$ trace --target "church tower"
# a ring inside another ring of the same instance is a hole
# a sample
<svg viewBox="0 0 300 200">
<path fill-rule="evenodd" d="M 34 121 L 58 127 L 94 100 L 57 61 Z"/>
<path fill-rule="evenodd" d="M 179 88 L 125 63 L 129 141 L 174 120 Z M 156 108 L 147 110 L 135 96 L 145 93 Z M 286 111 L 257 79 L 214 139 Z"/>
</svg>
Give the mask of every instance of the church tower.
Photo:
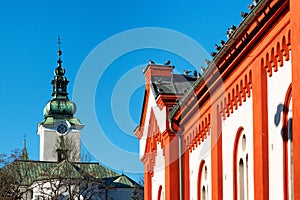
<svg viewBox="0 0 300 200">
<path fill-rule="evenodd" d="M 44 109 L 44 121 L 38 124 L 38 133 L 40 136 L 40 161 L 61 161 L 61 158 L 68 159 L 69 161 L 80 162 L 80 133 L 83 127 L 84 127 L 78 118 L 73 117 L 76 111 L 76 104 L 68 99 L 67 86 L 69 82 L 65 76 L 65 70 L 62 66 L 62 62 L 61 58 L 62 52 L 60 49 L 60 39 L 58 38 L 59 49 L 58 52 L 58 65 L 54 72 L 54 78 L 51 83 L 53 86 L 52 99 L 48 101 Z M 64 150 L 61 149 L 61 141 L 64 140 Z M 65 155 L 60 155 L 63 153 Z"/>
</svg>

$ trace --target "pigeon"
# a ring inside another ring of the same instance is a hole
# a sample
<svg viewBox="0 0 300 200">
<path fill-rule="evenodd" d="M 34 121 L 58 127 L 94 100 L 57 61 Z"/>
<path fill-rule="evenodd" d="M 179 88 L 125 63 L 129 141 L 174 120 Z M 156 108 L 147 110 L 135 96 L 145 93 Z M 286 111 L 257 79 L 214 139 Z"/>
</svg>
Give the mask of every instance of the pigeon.
<svg viewBox="0 0 300 200">
<path fill-rule="evenodd" d="M 151 60 L 149 60 L 148 64 L 152 65 L 156 63 L 155 62 Z"/>
<path fill-rule="evenodd" d="M 251 10 L 255 7 L 253 4 L 248 4 L 248 9 Z"/>
<path fill-rule="evenodd" d="M 171 63 L 170 60 L 168 60 L 163 64 L 165 65 L 169 65 Z"/>
<path fill-rule="evenodd" d="M 217 53 L 215 52 L 211 52 L 211 56 L 213 57 L 217 55 Z"/>
<path fill-rule="evenodd" d="M 225 41 L 223 40 L 220 41 L 220 42 L 223 47 L 225 45 Z"/>
<path fill-rule="evenodd" d="M 194 70 L 193 73 L 193 74 L 196 78 L 198 74 L 196 70 Z"/>
<path fill-rule="evenodd" d="M 183 71 L 185 75 L 187 75 L 192 71 L 186 70 Z"/>
<path fill-rule="evenodd" d="M 221 48 L 219 45 L 215 44 L 215 48 L 218 52 Z"/>
<path fill-rule="evenodd" d="M 249 14 L 246 12 L 241 12 L 242 19 L 243 18 L 244 18 Z"/>
</svg>

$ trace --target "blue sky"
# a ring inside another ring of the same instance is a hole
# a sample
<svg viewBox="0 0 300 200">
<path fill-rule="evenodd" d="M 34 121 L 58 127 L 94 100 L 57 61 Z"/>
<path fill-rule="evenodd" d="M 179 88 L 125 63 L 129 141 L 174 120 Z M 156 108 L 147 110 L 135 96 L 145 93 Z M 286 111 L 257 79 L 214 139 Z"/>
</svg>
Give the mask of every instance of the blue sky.
<svg viewBox="0 0 300 200">
<path fill-rule="evenodd" d="M 57 39 L 58 33 L 62 38 L 63 66 L 66 70 L 66 76 L 70 82 L 68 89 L 71 100 L 75 80 L 88 57 L 93 50 L 104 41 L 109 41 L 117 35 L 125 31 L 148 27 L 163 28 L 181 33 L 194 40 L 199 44 L 209 53 L 214 50 L 214 44 L 226 39 L 226 29 L 232 25 L 238 26 L 242 19 L 239 12 L 248 11 L 247 6 L 251 1 L 232 0 L 228 1 L 217 0 L 213 1 L 201 1 L 197 0 L 185 1 L 175 0 L 171 1 L 146 1 L 142 0 L 118 1 L 104 1 L 100 0 L 82 1 L 1 1 L 0 6 L 0 77 L 1 133 L 0 152 L 8 153 L 15 148 L 23 148 L 23 135 L 26 134 L 27 146 L 30 158 L 35 160 L 39 159 L 39 137 L 36 133 L 37 129 L 37 124 L 43 120 L 43 109 L 47 101 L 51 99 L 52 86 L 50 84 L 56 64 Z M 138 143 L 132 132 L 139 121 L 143 96 L 143 85 L 137 85 L 135 90 L 123 104 L 128 108 L 124 116 L 130 115 L 132 123 L 128 123 L 125 128 L 116 122 L 112 105 L 113 90 L 125 74 L 128 74 L 131 69 L 146 66 L 148 59 L 152 59 L 158 63 L 163 63 L 170 59 L 176 70 L 181 73 L 183 69 L 193 69 L 205 64 L 200 62 L 197 66 L 193 66 L 187 60 L 164 49 L 156 49 L 147 48 L 131 51 L 121 55 L 108 66 L 101 66 L 102 55 L 106 57 L 109 52 L 97 55 L 100 67 L 107 67 L 95 88 L 95 113 L 105 135 L 113 145 L 127 152 L 138 153 Z M 117 155 L 110 155 L 110 150 L 102 149 L 101 141 L 98 142 L 94 144 L 87 143 L 87 149 L 97 147 L 97 151 L 110 156 L 112 160 L 141 165 L 136 155 L 136 159 L 123 161 Z M 80 116 L 80 110 L 84 110 L 84 105 L 77 104 L 78 112 L 75 116 L 81 119 L 86 126 L 93 126 L 83 119 L 87 116 Z M 127 171 L 127 167 L 118 166 L 99 160 L 113 169 Z M 113 51 L 136 41 L 131 40 L 114 46 Z M 134 82 L 143 79 L 142 69 L 139 74 L 135 72 L 136 79 L 130 79 Z M 92 134 L 83 130 L 83 135 Z M 180 45 L 180 41 L 174 41 L 174 44 Z M 122 104 L 122 101 L 113 101 L 117 104 Z M 123 113 L 117 113 L 119 117 Z M 140 172 L 140 168 L 136 171 Z"/>
</svg>

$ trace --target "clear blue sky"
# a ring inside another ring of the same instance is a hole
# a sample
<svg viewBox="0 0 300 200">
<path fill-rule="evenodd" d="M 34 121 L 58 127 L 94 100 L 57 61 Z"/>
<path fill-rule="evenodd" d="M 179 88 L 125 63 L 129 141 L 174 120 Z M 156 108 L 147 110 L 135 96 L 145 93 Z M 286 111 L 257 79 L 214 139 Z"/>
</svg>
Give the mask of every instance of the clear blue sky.
<svg viewBox="0 0 300 200">
<path fill-rule="evenodd" d="M 31 159 L 39 160 L 39 137 L 36 133 L 37 129 L 37 124 L 43 120 L 43 109 L 47 101 L 51 99 L 52 87 L 50 83 L 53 77 L 53 71 L 56 67 L 57 35 L 61 34 L 63 55 L 63 66 L 66 70 L 66 76 L 70 82 L 68 89 L 72 100 L 73 85 L 83 62 L 94 48 L 102 42 L 120 33 L 137 28 L 152 27 L 164 28 L 176 31 L 186 35 L 196 41 L 206 49 L 209 53 L 214 50 L 214 44 L 226 39 L 226 30 L 233 24 L 237 26 L 242 20 L 240 11 L 248 11 L 247 6 L 251 1 L 234 0 L 226 1 L 221 0 L 209 1 L 201 1 L 197 0 L 185 1 L 174 0 L 162 1 L 157 0 L 149 1 L 140 0 L 122 1 L 104 1 L 100 0 L 80 1 L 30 1 L 1 1 L 0 6 L 0 77 L 1 133 L 0 152 L 8 153 L 15 148 L 23 148 L 23 135 L 26 134 L 28 152 Z M 192 66 L 185 60 L 169 52 L 155 49 L 145 49 L 129 52 L 117 58 L 102 75 L 96 88 L 95 101 L 95 111 L 104 133 L 113 144 L 123 150 L 138 154 L 138 143 L 136 138 L 132 136 L 132 132 L 138 123 L 141 111 L 143 95 L 143 86 L 137 86 L 135 91 L 129 99 L 125 99 L 125 104 L 128 109 L 124 116 L 129 113 L 133 121 L 125 131 L 115 121 L 111 107 L 112 97 L 112 92 L 122 76 L 136 66 L 146 66 L 149 58 L 161 63 L 169 59 L 180 73 L 184 69 L 190 69 L 197 66 Z M 102 145 L 100 141 L 96 144 L 87 144 L 87 150 L 91 146 L 97 146 L 98 150 L 104 154 L 110 155 L 110 151 L 106 149 L 101 149 Z M 78 109 L 77 117 L 87 126 L 93 126 L 83 120 L 87 116 L 80 116 L 80 109 L 86 109 L 77 103 Z M 137 156 L 135 160 L 125 161 L 141 166 Z M 127 172 L 122 166 L 109 166 Z M 117 161 L 122 159 L 112 154 L 111 159 Z M 135 76 L 143 78 L 142 70 Z M 101 55 L 98 55 L 99 65 L 101 65 Z M 129 44 L 122 42 L 119 47 Z M 84 130 L 82 134 L 91 134 Z M 199 62 L 199 66 L 204 64 Z M 102 164 L 107 164 L 105 160 Z"/>
</svg>

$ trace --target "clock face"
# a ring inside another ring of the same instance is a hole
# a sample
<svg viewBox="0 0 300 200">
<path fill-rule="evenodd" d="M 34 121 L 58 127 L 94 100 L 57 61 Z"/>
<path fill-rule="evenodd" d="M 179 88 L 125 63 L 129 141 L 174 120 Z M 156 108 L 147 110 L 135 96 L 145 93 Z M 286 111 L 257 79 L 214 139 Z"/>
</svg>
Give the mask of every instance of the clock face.
<svg viewBox="0 0 300 200">
<path fill-rule="evenodd" d="M 61 134 L 66 134 L 68 132 L 68 128 L 67 124 L 63 123 L 62 123 L 58 125 L 57 128 L 57 132 Z"/>
</svg>

